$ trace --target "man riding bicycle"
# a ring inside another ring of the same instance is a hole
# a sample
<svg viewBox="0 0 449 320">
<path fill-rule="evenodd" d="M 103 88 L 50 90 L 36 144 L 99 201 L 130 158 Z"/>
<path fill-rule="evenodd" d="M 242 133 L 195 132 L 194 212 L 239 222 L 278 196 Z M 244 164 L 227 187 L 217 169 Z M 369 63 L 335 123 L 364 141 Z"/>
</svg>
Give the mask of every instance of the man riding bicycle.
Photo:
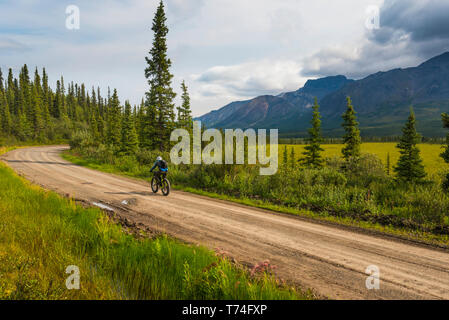
<svg viewBox="0 0 449 320">
<path fill-rule="evenodd" d="M 153 166 L 150 171 L 152 173 L 154 169 L 158 168 L 159 170 L 155 172 L 155 175 L 159 181 L 161 181 L 161 177 L 162 175 L 166 175 L 168 171 L 168 167 L 167 162 L 163 160 L 161 156 L 158 156 Z"/>
<path fill-rule="evenodd" d="M 151 186 L 153 193 L 157 193 L 159 189 L 160 188 L 164 196 L 168 196 L 170 192 L 170 183 L 166 177 L 168 171 L 168 167 L 167 162 L 162 159 L 162 157 L 158 156 L 160 157 L 157 157 L 156 161 L 150 171 L 151 173 L 156 167 L 160 170 L 156 171 L 155 170 L 154 176 L 151 181 Z"/>
</svg>

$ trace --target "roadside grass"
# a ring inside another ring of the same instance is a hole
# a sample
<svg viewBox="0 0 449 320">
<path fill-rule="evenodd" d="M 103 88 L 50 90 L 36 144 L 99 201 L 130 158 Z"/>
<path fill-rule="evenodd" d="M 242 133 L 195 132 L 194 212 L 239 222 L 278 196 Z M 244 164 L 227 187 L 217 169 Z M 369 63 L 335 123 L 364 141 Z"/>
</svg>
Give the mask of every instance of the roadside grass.
<svg viewBox="0 0 449 320">
<path fill-rule="evenodd" d="M 151 239 L 145 236 L 137 238 L 127 233 L 123 227 L 114 223 L 98 208 L 86 209 L 75 204 L 72 200 L 63 198 L 55 193 L 46 191 L 17 176 L 9 167 L 0 162 L 0 299 L 54 299 L 58 300 L 73 299 L 218 299 L 259 299 L 263 300 L 290 299 L 312 299 L 312 294 L 278 281 L 272 273 L 268 263 L 255 274 L 251 274 L 246 268 L 232 262 L 221 253 L 217 254 L 203 247 L 183 244 L 166 236 Z M 66 285 L 66 268 L 72 265 L 79 267 L 81 279 L 81 290 L 67 290 Z M 1 154 L 13 148 L 0 148 Z"/>
<path fill-rule="evenodd" d="M 410 222 L 410 226 L 401 227 L 387 221 L 383 222 L 386 212 L 394 210 L 405 212 L 410 204 L 404 203 L 407 207 L 395 207 L 390 204 L 382 209 L 376 209 L 370 199 L 361 198 L 359 206 L 363 207 L 367 204 L 374 210 L 378 210 L 373 220 L 371 216 L 364 220 L 344 213 L 336 214 L 329 213 L 324 210 L 317 211 L 299 207 L 295 203 L 288 205 L 277 203 L 263 197 L 255 198 L 250 195 L 228 193 L 225 189 L 218 191 L 192 186 L 193 183 L 183 183 L 189 174 L 177 168 L 173 168 L 171 175 L 173 188 L 196 194 L 229 201 L 282 213 L 292 214 L 297 216 L 371 230 L 412 240 L 421 241 L 438 245 L 449 246 L 449 236 L 445 234 L 438 234 L 421 230 L 413 226 L 411 218 L 403 218 L 406 224 Z M 87 157 L 70 150 L 62 154 L 63 158 L 78 165 L 101 171 L 141 179 L 147 181 L 151 178 L 148 165 L 137 164 L 135 160 L 124 158 L 115 163 L 106 163 L 92 157 Z M 422 193 L 422 197 L 428 198 L 427 186 L 423 190 L 419 189 L 405 193 L 410 201 L 422 201 L 424 206 L 428 206 L 431 212 L 434 205 L 428 200 L 414 199 L 415 195 Z M 395 186 L 391 186 L 383 192 L 391 192 L 395 198 L 407 191 L 395 190 Z M 431 151 L 428 156 L 437 157 L 440 146 L 427 145 Z M 382 150 L 380 144 L 369 144 L 368 149 Z M 400 214 L 392 213 L 388 217 L 400 217 Z M 447 225 L 449 218 L 444 218 L 443 226 Z M 349 211 L 353 212 L 351 208 L 352 203 L 348 203 Z M 340 152 L 337 145 L 334 153 Z M 436 172 L 438 168 L 432 168 L 431 172 Z M 424 216 L 424 225 L 428 225 Z M 387 149 L 395 144 L 388 144 Z M 379 223 L 375 220 L 380 219 L 383 223 Z M 427 164 L 432 163 L 428 157 Z M 335 195 L 342 191 L 337 190 Z M 330 145 L 333 149 L 336 145 Z M 439 189 L 439 185 L 433 188 Z M 282 154 L 280 149 L 280 159 Z M 362 148 L 366 151 L 366 147 Z M 321 201 L 318 197 L 317 201 Z M 207 173 L 202 176 L 207 176 Z"/>
</svg>

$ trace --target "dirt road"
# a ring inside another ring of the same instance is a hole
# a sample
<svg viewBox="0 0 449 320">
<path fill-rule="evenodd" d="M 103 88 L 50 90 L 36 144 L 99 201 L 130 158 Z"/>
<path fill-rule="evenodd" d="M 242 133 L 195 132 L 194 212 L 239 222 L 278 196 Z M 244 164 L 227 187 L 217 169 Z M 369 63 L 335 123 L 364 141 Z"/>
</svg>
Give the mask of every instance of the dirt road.
<svg viewBox="0 0 449 320">
<path fill-rule="evenodd" d="M 211 248 L 221 247 L 240 262 L 253 264 L 268 259 L 278 267 L 278 276 L 298 283 L 307 288 L 312 288 L 322 295 L 334 299 L 449 299 L 449 251 L 442 250 L 356 231 L 345 228 L 313 222 L 295 217 L 247 207 L 232 203 L 175 191 L 168 198 L 152 194 L 147 183 L 103 173 L 77 166 L 62 160 L 59 153 L 67 147 L 56 146 L 19 149 L 5 155 L 2 160 L 30 180 L 47 188 L 84 201 L 102 203 L 114 208 L 127 207 L 125 211 L 116 211 L 130 221 L 147 226 L 154 230 L 161 231 L 187 242 L 205 245 Z M 366 289 L 366 267 L 376 265 L 380 271 L 380 290 L 370 290 Z M 121 204 L 128 199 L 129 205 Z"/>
</svg>

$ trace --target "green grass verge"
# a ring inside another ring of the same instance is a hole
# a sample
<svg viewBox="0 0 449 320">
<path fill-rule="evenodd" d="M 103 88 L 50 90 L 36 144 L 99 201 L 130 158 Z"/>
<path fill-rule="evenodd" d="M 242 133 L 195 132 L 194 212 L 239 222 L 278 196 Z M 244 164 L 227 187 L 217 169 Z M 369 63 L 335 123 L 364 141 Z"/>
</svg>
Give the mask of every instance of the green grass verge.
<svg viewBox="0 0 449 320">
<path fill-rule="evenodd" d="M 145 237 L 137 238 L 125 232 L 120 225 L 115 224 L 98 208 L 86 209 L 75 204 L 72 200 L 63 198 L 53 192 L 46 191 L 17 176 L 9 167 L 0 162 L 0 299 L 269 299 L 303 299 L 312 298 L 311 294 L 280 282 L 267 272 L 260 272 L 252 275 L 248 270 L 203 247 L 187 245 L 165 236 L 152 239 Z M 80 290 L 67 290 L 66 285 L 66 268 L 72 265 L 79 266 L 81 281 Z M 13 148 L 0 148 L 1 154 Z"/>
<path fill-rule="evenodd" d="M 315 212 L 310 210 L 290 208 L 285 206 L 276 205 L 267 201 L 247 198 L 239 198 L 227 195 L 201 190 L 202 189 L 172 183 L 172 187 L 176 189 L 217 199 L 225 200 L 233 202 L 263 209 L 267 209 L 275 212 L 291 214 L 302 217 L 339 224 L 352 227 L 361 228 L 399 237 L 412 240 L 423 242 L 440 246 L 449 246 L 449 237 L 446 235 L 441 235 L 424 232 L 375 223 L 363 221 L 359 221 L 349 217 L 338 217 Z M 101 171 L 139 179 L 147 181 L 147 178 L 133 172 L 126 171 L 122 171 L 114 165 L 101 163 L 92 159 L 86 159 L 68 150 L 61 155 L 64 159 L 78 165 Z"/>
</svg>

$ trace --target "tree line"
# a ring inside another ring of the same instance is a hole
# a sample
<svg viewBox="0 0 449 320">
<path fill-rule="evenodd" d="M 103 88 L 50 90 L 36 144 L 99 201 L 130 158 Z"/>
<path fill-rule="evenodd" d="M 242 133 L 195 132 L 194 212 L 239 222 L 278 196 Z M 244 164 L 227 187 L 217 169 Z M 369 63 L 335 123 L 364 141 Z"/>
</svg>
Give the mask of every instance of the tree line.
<svg viewBox="0 0 449 320">
<path fill-rule="evenodd" d="M 71 131 L 77 128 L 87 128 L 94 118 L 98 120 L 99 129 L 103 132 L 103 119 L 107 118 L 111 98 L 102 98 L 99 88 L 93 89 L 89 95 L 84 84 L 69 83 L 66 91 L 63 77 L 57 80 L 55 91 L 50 87 L 48 81 L 48 76 L 44 67 L 41 74 L 36 67 L 32 80 L 26 63 L 20 70 L 18 78 L 15 78 L 11 67 L 5 80 L 0 68 L 0 118 L 1 136 L 6 137 L 13 137 L 20 141 L 30 141 L 45 142 L 54 140 L 58 138 L 66 139 L 70 137 Z"/>
</svg>

